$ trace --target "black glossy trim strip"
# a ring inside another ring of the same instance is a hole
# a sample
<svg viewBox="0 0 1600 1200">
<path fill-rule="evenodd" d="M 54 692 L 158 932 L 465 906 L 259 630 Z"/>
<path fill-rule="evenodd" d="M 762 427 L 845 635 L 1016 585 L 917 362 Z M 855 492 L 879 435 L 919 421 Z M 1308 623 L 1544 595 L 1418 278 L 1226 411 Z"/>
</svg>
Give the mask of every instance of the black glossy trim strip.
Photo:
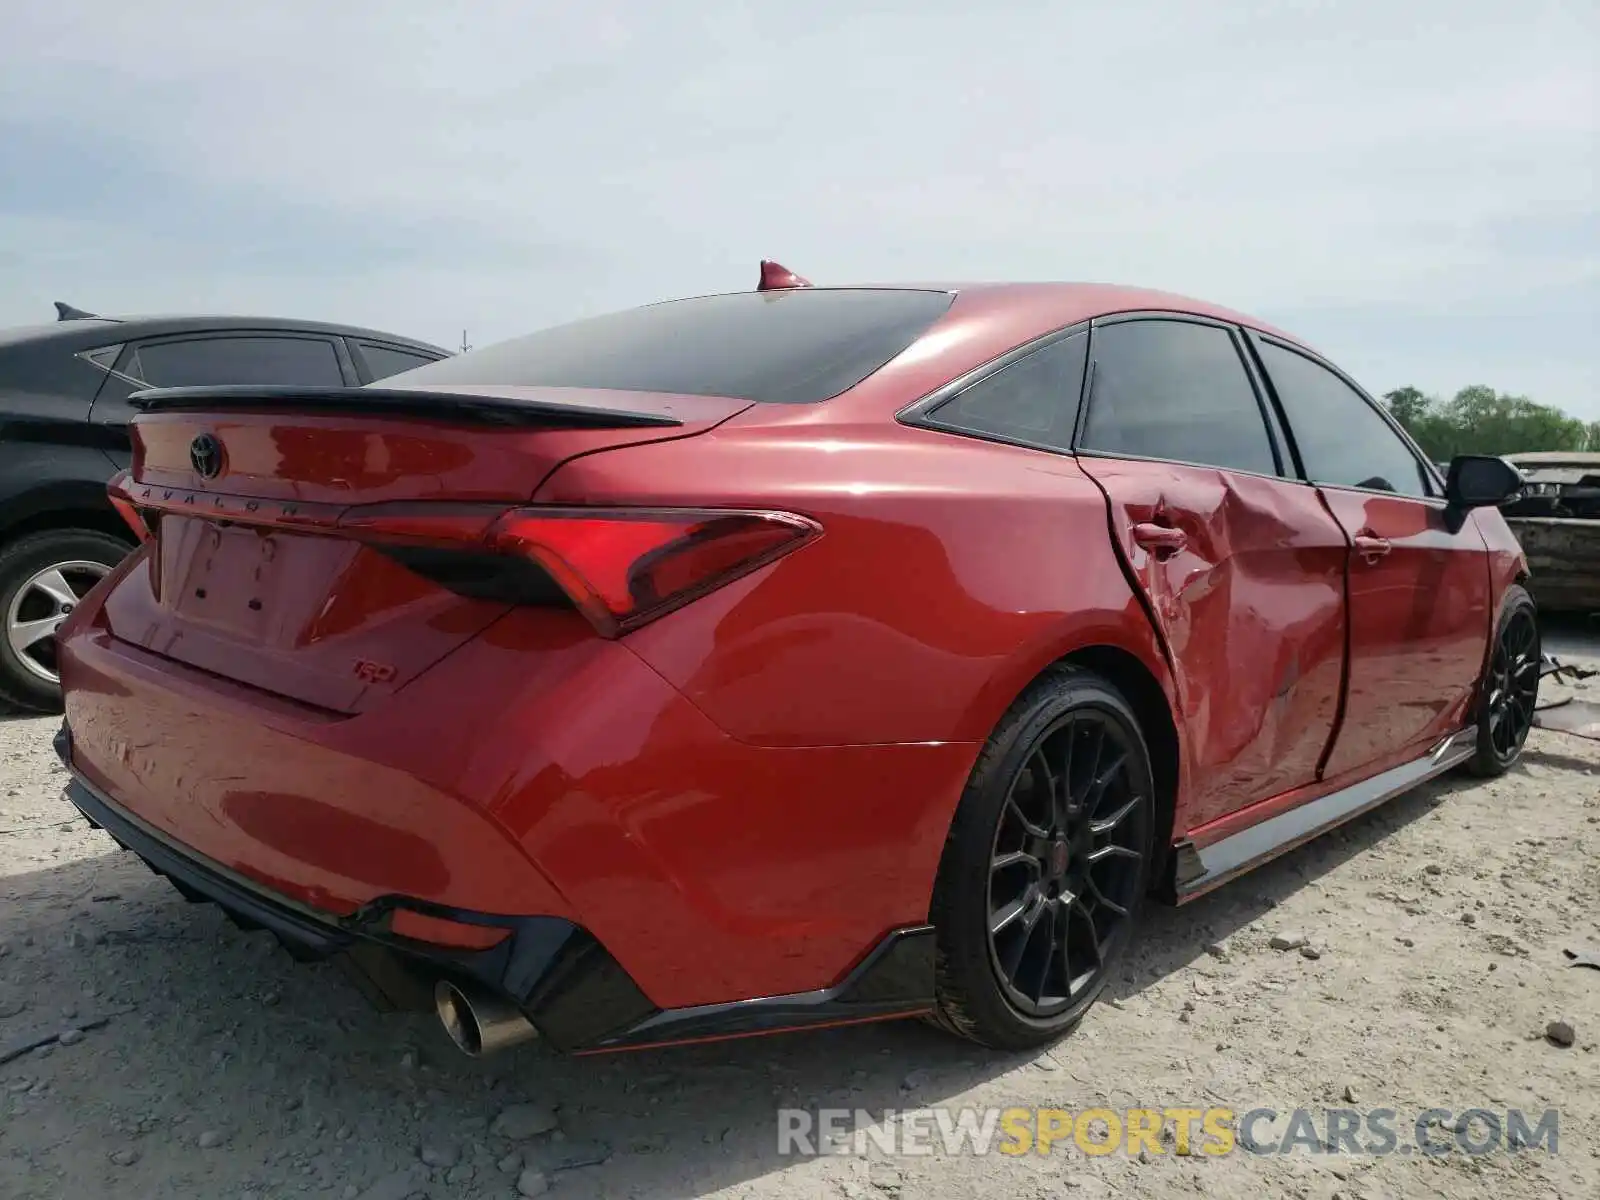
<svg viewBox="0 0 1600 1200">
<path fill-rule="evenodd" d="M 932 926 L 915 926 L 893 931 L 834 988 L 686 1008 L 662 1010 L 624 1032 L 601 1040 L 593 1051 L 619 1050 L 679 1042 L 735 1037 L 924 1014 L 935 1005 L 935 932 Z"/>
<path fill-rule="evenodd" d="M 402 416 L 518 427 L 586 429 L 681 427 L 680 419 L 660 414 L 443 391 L 363 387 L 328 388 L 320 387 L 231 385 L 148 389 L 130 394 L 127 404 L 144 412 L 202 411 L 246 409 L 373 416 Z"/>
<path fill-rule="evenodd" d="M 1474 725 L 1447 737 L 1421 757 L 1274 816 L 1202 848 L 1185 841 L 1176 847 L 1174 891 L 1179 903 L 1192 899 L 1315 837 L 1455 767 L 1470 758 L 1476 750 L 1478 729 Z"/>
<path fill-rule="evenodd" d="M 1281 434 L 1289 466 L 1295 478 L 1303 482 L 1311 483 L 1294 433 L 1288 421 L 1288 417 L 1260 352 L 1259 335 L 1248 327 L 1241 326 L 1240 331 L 1245 357 L 1269 408 L 1274 415 L 1275 423 Z"/>
<path fill-rule="evenodd" d="M 1307 482 L 1295 445 L 1287 427 L 1285 415 L 1257 354 L 1256 348 L 1245 326 L 1234 326 L 1232 332 L 1238 353 L 1254 388 L 1272 439 L 1280 477 L 1297 482 Z"/>
</svg>

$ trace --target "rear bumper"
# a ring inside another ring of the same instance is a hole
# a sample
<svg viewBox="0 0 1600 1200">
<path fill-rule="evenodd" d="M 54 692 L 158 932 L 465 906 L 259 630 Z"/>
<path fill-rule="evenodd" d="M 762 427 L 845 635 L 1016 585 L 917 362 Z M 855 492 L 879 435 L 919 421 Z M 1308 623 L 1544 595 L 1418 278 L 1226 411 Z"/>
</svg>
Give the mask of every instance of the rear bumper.
<svg viewBox="0 0 1600 1200">
<path fill-rule="evenodd" d="M 586 930 L 565 918 L 477 913 L 400 895 L 385 895 L 340 918 L 310 910 L 176 844 L 105 796 L 73 772 L 70 728 L 64 723 L 53 744 L 72 776 L 65 795 L 83 815 L 193 900 L 215 903 L 243 927 L 269 930 L 297 957 L 310 960 L 342 956 L 380 992 L 398 969 L 420 983 L 442 978 L 475 983 L 516 1003 L 545 1040 L 561 1052 L 590 1053 L 887 1019 L 925 1013 L 933 1004 L 934 941 L 931 927 L 912 927 L 891 932 L 836 988 L 671 1010 L 655 1007 L 614 957 Z M 424 942 L 393 933 L 392 917 L 401 910 L 452 922 L 506 931 L 507 936 L 488 950 L 467 950 Z"/>
<path fill-rule="evenodd" d="M 399 895 L 383 895 L 342 918 L 316 912 L 179 846 L 99 792 L 73 771 L 70 730 L 63 724 L 54 746 L 72 775 L 65 797 L 84 815 L 191 899 L 215 903 L 241 925 L 269 930 L 296 958 L 315 960 L 344 955 L 382 991 L 386 964 L 372 955 L 394 956 L 399 966 L 419 980 L 442 978 L 471 981 L 515 1001 L 546 1039 L 561 1050 L 579 1050 L 617 1036 L 660 1013 L 613 958 L 586 930 L 561 917 L 482 914 Z M 393 933 L 392 918 L 400 910 L 457 923 L 507 931 L 507 936 L 489 949 L 473 950 L 428 943 Z"/>
<path fill-rule="evenodd" d="M 283 897 L 318 930 L 348 931 L 398 895 L 410 900 L 386 912 L 394 933 L 457 950 L 491 950 L 506 934 L 429 913 L 515 914 L 560 919 L 593 935 L 658 1010 L 684 1010 L 837 989 L 893 931 L 923 925 L 949 818 L 976 751 L 963 742 L 765 749 L 732 740 L 624 645 L 595 638 L 576 615 L 519 610 L 424 673 L 375 711 L 352 716 L 322 713 L 193 669 L 111 636 L 90 598 L 58 639 L 75 777 L 191 861 L 214 864 L 248 891 Z"/>
</svg>

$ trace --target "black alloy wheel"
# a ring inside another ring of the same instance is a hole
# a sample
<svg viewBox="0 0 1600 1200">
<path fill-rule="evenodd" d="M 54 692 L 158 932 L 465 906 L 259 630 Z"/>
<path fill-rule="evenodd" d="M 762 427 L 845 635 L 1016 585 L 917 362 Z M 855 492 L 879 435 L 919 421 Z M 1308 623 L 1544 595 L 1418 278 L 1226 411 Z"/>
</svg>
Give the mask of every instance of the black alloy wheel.
<svg viewBox="0 0 1600 1200">
<path fill-rule="evenodd" d="M 1025 1049 L 1051 1042 L 1073 1028 L 1101 992 L 1132 933 L 1148 883 L 1154 844 L 1155 795 L 1150 757 L 1136 717 L 1126 699 L 1109 681 L 1083 668 L 1061 665 L 1046 672 L 1012 705 L 980 754 L 954 817 L 938 873 L 932 910 L 938 949 L 938 1005 L 932 1020 L 953 1033 L 1001 1049 Z"/>
<path fill-rule="evenodd" d="M 1030 756 L 1014 778 L 995 830 L 989 875 L 990 958 L 1009 1001 L 1025 1014 L 1047 1018 L 1066 1009 L 1095 982 L 1120 924 L 1130 920 L 1141 888 L 1144 848 L 1148 840 L 1148 803 L 1134 780 L 1132 745 L 1126 732 L 1108 712 L 1083 708 L 1064 715 L 1038 739 Z"/>
<path fill-rule="evenodd" d="M 1491 777 L 1504 773 L 1519 759 L 1532 729 L 1537 702 L 1542 662 L 1541 641 L 1535 605 L 1525 589 L 1513 585 L 1505 597 L 1487 669 L 1480 686 L 1477 748 L 1468 768 L 1478 775 Z"/>
<path fill-rule="evenodd" d="M 1514 613 L 1503 629 L 1495 647 L 1490 670 L 1490 691 L 1487 703 L 1491 742 L 1497 754 L 1510 757 L 1520 750 L 1531 730 L 1538 691 L 1540 659 L 1538 630 L 1531 611 L 1520 610 Z"/>
</svg>

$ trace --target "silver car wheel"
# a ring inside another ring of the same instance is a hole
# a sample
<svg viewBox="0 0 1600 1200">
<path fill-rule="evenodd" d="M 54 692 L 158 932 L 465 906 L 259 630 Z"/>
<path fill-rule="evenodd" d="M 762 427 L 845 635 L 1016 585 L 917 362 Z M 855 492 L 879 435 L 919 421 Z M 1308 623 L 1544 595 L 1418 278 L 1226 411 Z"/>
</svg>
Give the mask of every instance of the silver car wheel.
<svg viewBox="0 0 1600 1200">
<path fill-rule="evenodd" d="M 83 598 L 113 568 L 103 563 L 86 560 L 72 560 L 47 567 L 30 577 L 14 594 L 6 614 L 6 635 L 13 652 L 26 671 L 51 685 L 60 685 L 55 656 L 55 634 L 60 625 Z"/>
</svg>

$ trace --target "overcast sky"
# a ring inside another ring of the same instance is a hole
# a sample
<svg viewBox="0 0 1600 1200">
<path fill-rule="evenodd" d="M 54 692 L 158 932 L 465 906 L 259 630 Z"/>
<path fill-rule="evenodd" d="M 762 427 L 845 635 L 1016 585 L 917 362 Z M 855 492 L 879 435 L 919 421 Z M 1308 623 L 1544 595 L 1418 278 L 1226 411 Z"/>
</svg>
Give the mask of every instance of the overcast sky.
<svg viewBox="0 0 1600 1200">
<path fill-rule="evenodd" d="M 99 312 L 215 310 L 355 321 L 455 346 L 464 326 L 479 345 L 573 317 L 664 297 L 752 287 L 759 257 L 774 257 L 820 283 L 915 279 L 1089 279 L 1167 287 L 1251 311 L 1297 332 L 1380 392 L 1408 383 L 1439 394 L 1481 381 L 1600 419 L 1600 11 L 1597 0 L 1126 0 L 1094 5 L 1045 0 L 702 0 L 567 4 L 511 0 L 210 4 L 197 0 L 39 2 L 11 9 L 0 45 L 0 325 L 48 319 L 57 298 Z"/>
</svg>

